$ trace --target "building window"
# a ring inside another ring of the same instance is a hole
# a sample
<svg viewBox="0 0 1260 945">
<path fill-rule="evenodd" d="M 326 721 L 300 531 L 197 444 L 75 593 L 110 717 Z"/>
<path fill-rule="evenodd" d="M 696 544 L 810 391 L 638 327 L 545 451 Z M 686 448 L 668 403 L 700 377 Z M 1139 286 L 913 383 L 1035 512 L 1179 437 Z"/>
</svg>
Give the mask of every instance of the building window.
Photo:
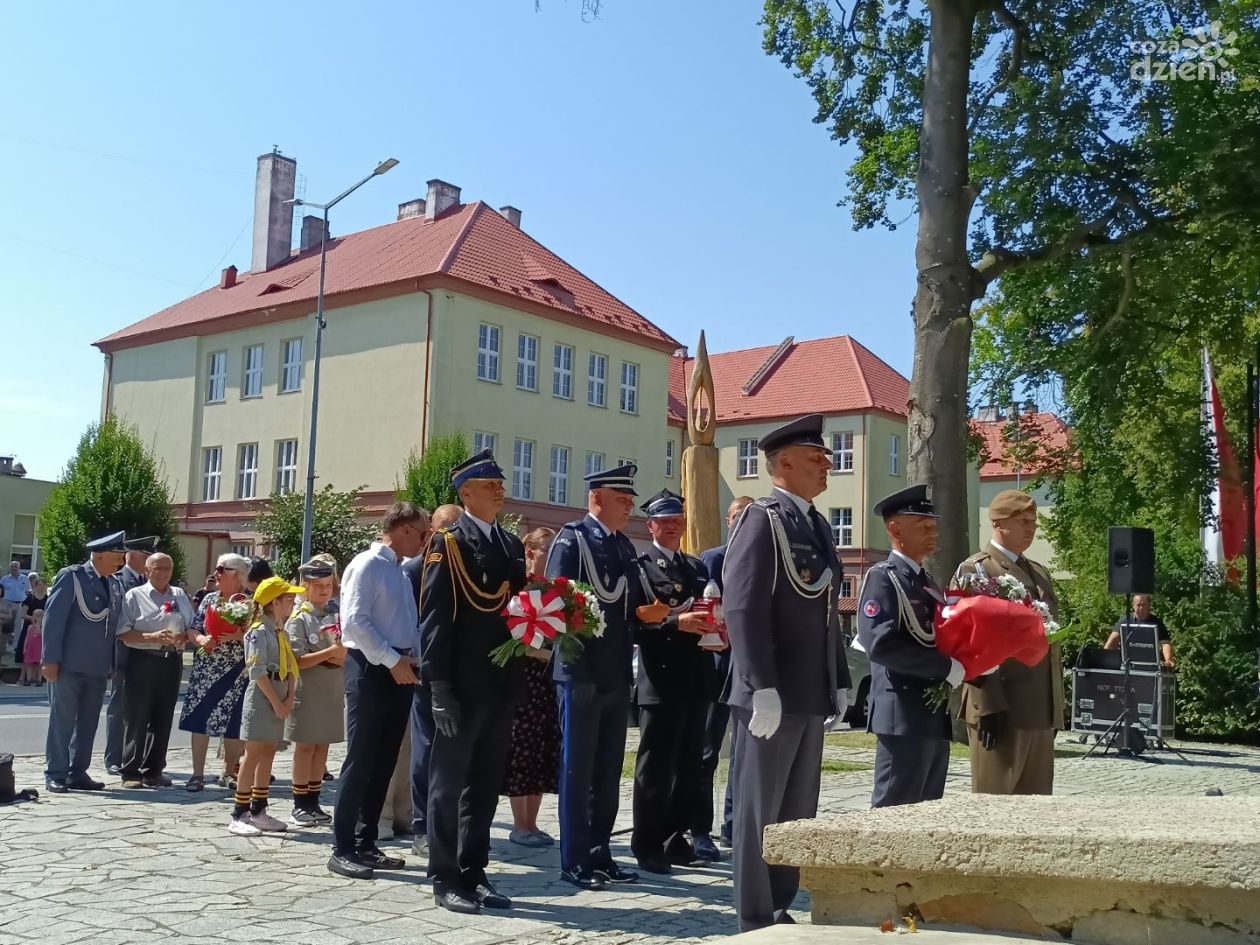
<svg viewBox="0 0 1260 945">
<path fill-rule="evenodd" d="M 621 366 L 620 405 L 621 412 L 629 414 L 636 414 L 638 405 L 637 398 L 637 390 L 639 369 L 638 365 L 624 361 Z"/>
<path fill-rule="evenodd" d="M 282 344 L 281 375 L 279 389 L 279 393 L 289 393 L 298 391 L 301 387 L 303 362 L 302 357 L 303 340 L 299 338 L 285 340 Z"/>
<path fill-rule="evenodd" d="M 247 346 L 244 350 L 241 395 L 242 399 L 260 397 L 262 393 L 263 375 L 263 363 L 264 347 L 260 344 Z"/>
<path fill-rule="evenodd" d="M 838 547 L 852 547 L 853 525 L 852 508 L 832 508 L 829 513 L 834 544 Z"/>
<path fill-rule="evenodd" d="M 13 530 L 9 557 L 4 559 L 5 563 L 12 560 L 18 561 L 21 568 L 32 570 L 37 568 L 36 554 L 37 544 L 35 535 L 36 521 L 36 515 L 16 514 L 13 517 Z"/>
<path fill-rule="evenodd" d="M 292 493 L 296 489 L 297 481 L 298 457 L 298 442 L 295 438 L 277 441 L 276 456 L 276 469 L 275 492 L 280 495 Z"/>
<path fill-rule="evenodd" d="M 494 453 L 497 447 L 497 435 L 481 431 L 474 431 L 473 444 L 473 452 L 477 453 L 487 449 Z"/>
<path fill-rule="evenodd" d="M 532 498 L 532 477 L 534 442 L 528 440 L 516 439 L 514 445 L 512 490 L 513 498 L 528 500 Z"/>
<path fill-rule="evenodd" d="M 853 582 L 851 577 L 843 577 L 841 584 L 841 598 L 850 598 L 854 596 L 853 589 Z"/>
<path fill-rule="evenodd" d="M 549 488 L 549 500 L 552 504 L 566 505 L 568 501 L 568 480 L 570 451 L 568 447 L 552 445 L 551 450 L 551 466 Z"/>
<path fill-rule="evenodd" d="M 520 390 L 537 391 L 538 356 L 538 337 L 520 333 L 518 340 L 518 356 L 516 385 Z"/>
<path fill-rule="evenodd" d="M 847 431 L 832 434 L 832 473 L 852 472 L 854 467 L 853 444 L 853 432 Z"/>
<path fill-rule="evenodd" d="M 589 476 L 602 471 L 606 468 L 605 464 L 606 460 L 605 455 L 600 452 L 588 452 L 586 453 L 585 468 L 585 475 Z"/>
<path fill-rule="evenodd" d="M 479 328 L 479 337 L 477 367 L 477 377 L 481 380 L 493 382 L 499 382 L 500 331 L 498 327 L 482 323 Z"/>
<path fill-rule="evenodd" d="M 220 498 L 221 490 L 222 458 L 222 447 L 216 446 L 203 449 L 203 490 L 202 501 L 215 501 Z"/>
<path fill-rule="evenodd" d="M 237 499 L 251 499 L 257 497 L 258 469 L 259 452 L 257 443 L 241 444 L 238 448 L 238 461 Z"/>
<path fill-rule="evenodd" d="M 757 440 L 753 439 L 740 439 L 738 445 L 738 465 L 737 478 L 752 478 L 758 475 L 758 463 Z"/>
<path fill-rule="evenodd" d="M 553 396 L 564 399 L 572 399 L 572 381 L 574 350 L 570 345 L 557 344 L 554 349 Z"/>
<path fill-rule="evenodd" d="M 599 354 L 591 354 L 589 359 L 588 376 L 588 404 L 593 406 L 604 407 L 606 403 L 607 357 Z"/>
<path fill-rule="evenodd" d="M 895 476 L 900 476 L 900 436 L 894 434 L 890 436 L 889 447 L 889 474 Z"/>
<path fill-rule="evenodd" d="M 673 478 L 674 474 L 675 446 L 674 440 L 668 439 L 665 445 L 665 471 L 664 473 L 666 478 Z"/>
<path fill-rule="evenodd" d="M 249 558 L 253 556 L 254 547 L 252 543 L 241 543 L 239 542 L 230 544 L 230 549 L 231 553 L 244 557 Z"/>
<path fill-rule="evenodd" d="M 218 351 L 208 354 L 206 398 L 207 403 L 224 403 L 226 398 L 227 351 Z"/>
</svg>

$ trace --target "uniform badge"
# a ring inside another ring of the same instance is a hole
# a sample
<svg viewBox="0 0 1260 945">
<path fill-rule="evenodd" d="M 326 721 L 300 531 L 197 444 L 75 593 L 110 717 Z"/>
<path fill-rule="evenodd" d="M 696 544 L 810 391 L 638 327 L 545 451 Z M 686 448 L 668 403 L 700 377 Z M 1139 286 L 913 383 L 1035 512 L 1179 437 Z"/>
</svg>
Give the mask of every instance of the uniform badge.
<svg viewBox="0 0 1260 945">
<path fill-rule="evenodd" d="M 801 578 L 806 582 L 812 582 L 812 571 L 808 568 L 804 568 L 801 572 Z"/>
<path fill-rule="evenodd" d="M 308 642 L 313 645 L 317 644 L 319 642 L 320 636 L 318 632 L 311 632 L 308 636 Z"/>
<path fill-rule="evenodd" d="M 879 603 L 874 600 L 868 600 L 863 607 L 863 614 L 869 618 L 875 618 L 880 614 L 881 610 Z"/>
<path fill-rule="evenodd" d="M 665 569 L 667 566 L 667 562 L 662 558 L 658 558 L 656 563 L 659 568 Z"/>
<path fill-rule="evenodd" d="M 443 558 L 442 554 L 439 552 L 432 552 L 427 557 L 425 563 L 428 564 L 436 564 L 441 562 Z"/>
<path fill-rule="evenodd" d="M 681 593 L 683 588 L 682 583 L 675 583 L 673 586 L 676 593 Z"/>
</svg>

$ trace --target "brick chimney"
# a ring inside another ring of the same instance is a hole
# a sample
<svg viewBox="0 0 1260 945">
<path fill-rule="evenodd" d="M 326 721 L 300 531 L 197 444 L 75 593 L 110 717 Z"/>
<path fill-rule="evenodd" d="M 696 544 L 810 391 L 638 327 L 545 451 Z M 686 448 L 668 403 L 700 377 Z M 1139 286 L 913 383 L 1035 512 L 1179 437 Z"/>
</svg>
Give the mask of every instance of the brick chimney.
<svg viewBox="0 0 1260 945">
<path fill-rule="evenodd" d="M 426 203 L 424 198 L 419 198 L 398 204 L 398 210 L 397 221 L 419 217 L 425 215 Z"/>
<path fill-rule="evenodd" d="M 304 252 L 320 245 L 321 237 L 327 239 L 331 238 L 326 233 L 322 216 L 307 213 L 302 220 L 300 251 Z"/>
<path fill-rule="evenodd" d="M 460 188 L 439 179 L 434 179 L 427 182 L 427 193 L 425 215 L 427 220 L 432 220 L 449 208 L 460 203 Z"/>
<path fill-rule="evenodd" d="M 499 211 L 502 216 L 515 227 L 519 229 L 521 225 L 521 210 L 510 205 L 500 207 Z"/>
<path fill-rule="evenodd" d="M 236 265 L 231 265 L 222 270 L 220 284 L 220 289 L 225 289 L 233 287 L 237 284 L 237 277 L 238 271 Z"/>
<path fill-rule="evenodd" d="M 270 153 L 259 156 L 257 164 L 253 237 L 251 270 L 255 273 L 269 270 L 290 257 L 294 205 L 285 202 L 295 198 L 296 161 L 279 153 L 277 148 Z"/>
</svg>

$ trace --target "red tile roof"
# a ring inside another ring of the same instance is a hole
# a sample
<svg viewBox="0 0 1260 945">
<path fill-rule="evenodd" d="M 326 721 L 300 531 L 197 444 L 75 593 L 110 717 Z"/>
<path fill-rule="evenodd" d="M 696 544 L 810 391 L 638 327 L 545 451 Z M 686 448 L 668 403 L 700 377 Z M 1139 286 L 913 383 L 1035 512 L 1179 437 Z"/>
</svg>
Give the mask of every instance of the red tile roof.
<svg viewBox="0 0 1260 945">
<path fill-rule="evenodd" d="M 1066 460 L 1069 447 L 1069 428 L 1058 416 L 1049 413 L 1022 414 L 1019 423 L 1019 439 L 1028 449 L 1028 454 L 1018 470 L 1022 475 L 1033 476 L 1060 468 Z M 1008 419 L 992 420 L 971 420 L 971 431 L 982 439 L 980 476 L 981 480 L 1012 478 L 1017 475 L 1017 457 L 1012 455 L 1011 442 L 1012 438 Z"/>
<path fill-rule="evenodd" d="M 421 215 L 331 240 L 327 249 L 326 298 L 334 305 L 339 294 L 396 286 L 400 294 L 425 287 L 417 282 L 429 276 L 464 281 L 501 297 L 509 306 L 514 299 L 555 310 L 560 317 L 588 321 L 593 329 L 627 333 L 657 348 L 678 348 L 678 342 L 480 201 L 450 208 L 430 222 Z M 267 272 L 241 274 L 233 288 L 213 287 L 95 342 L 103 351 L 134 346 L 161 339 L 210 333 L 218 330 L 212 323 L 298 302 L 313 306 L 318 288 L 319 250 L 314 249 L 298 254 Z"/>
<path fill-rule="evenodd" d="M 714 381 L 718 421 L 724 423 L 774 419 L 816 412 L 831 414 L 876 411 L 902 417 L 907 416 L 908 380 L 848 335 L 792 343 L 749 394 L 742 390 L 781 346 L 777 345 L 709 355 Z M 670 422 L 686 424 L 686 388 L 695 359 L 674 358 L 670 370 Z"/>
</svg>

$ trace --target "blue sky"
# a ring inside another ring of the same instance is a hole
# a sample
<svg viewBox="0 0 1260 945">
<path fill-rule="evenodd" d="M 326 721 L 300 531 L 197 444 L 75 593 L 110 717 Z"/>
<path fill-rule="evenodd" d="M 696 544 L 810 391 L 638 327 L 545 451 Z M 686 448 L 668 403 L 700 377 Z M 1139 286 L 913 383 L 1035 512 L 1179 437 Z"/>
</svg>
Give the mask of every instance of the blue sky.
<svg viewBox="0 0 1260 945">
<path fill-rule="evenodd" d="M 249 266 L 254 159 L 274 145 L 296 158 L 309 200 L 326 200 L 393 155 L 401 165 L 336 207 L 331 227 L 337 235 L 393 220 L 398 202 L 423 195 L 426 180 L 437 176 L 462 187 L 464 199 L 520 206 L 525 230 L 690 346 L 703 328 L 714 351 L 849 332 L 907 376 L 912 362 L 913 218 L 894 233 L 852 230 L 847 211 L 835 205 L 844 192 L 846 156 L 818 125 L 806 85 L 762 51 L 757 0 L 681 3 L 670 0 L 606 0 L 599 21 L 582 22 L 579 0 L 519 0 L 266 4 L 225 1 L 218 4 L 16 5 L 7 12 L 4 78 L 10 90 L 0 125 L 0 324 L 0 454 L 15 453 L 34 477 L 56 479 L 85 427 L 99 415 L 102 363 L 93 341 L 213 283 L 222 265 Z"/>
</svg>

